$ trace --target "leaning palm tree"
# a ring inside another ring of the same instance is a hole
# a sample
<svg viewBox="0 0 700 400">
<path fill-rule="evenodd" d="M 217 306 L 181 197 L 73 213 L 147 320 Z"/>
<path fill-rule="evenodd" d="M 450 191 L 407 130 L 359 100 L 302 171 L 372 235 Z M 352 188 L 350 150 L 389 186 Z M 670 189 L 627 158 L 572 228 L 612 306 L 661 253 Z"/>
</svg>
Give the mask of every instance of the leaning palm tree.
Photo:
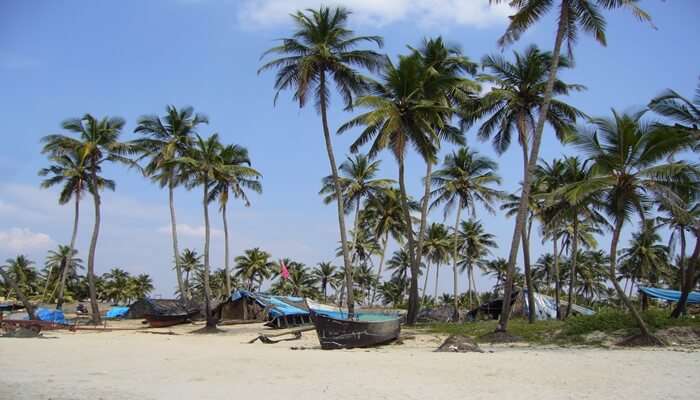
<svg viewBox="0 0 700 400">
<path fill-rule="evenodd" d="M 206 323 L 205 329 L 216 329 L 216 319 L 211 312 L 210 265 L 210 224 L 208 206 L 211 199 L 210 194 L 211 187 L 215 184 L 216 177 L 227 173 L 227 168 L 222 161 L 221 153 L 223 149 L 218 134 L 214 134 L 206 139 L 196 134 L 194 144 L 187 152 L 184 157 L 177 159 L 183 166 L 184 174 L 187 178 L 187 187 L 193 188 L 201 185 L 203 193 L 202 202 L 204 219 L 205 235 L 203 254 L 203 262 L 204 266 L 203 277 Z"/>
<path fill-rule="evenodd" d="M 366 155 L 359 154 L 349 157 L 339 167 L 339 171 L 343 198 L 345 203 L 344 208 L 345 212 L 348 213 L 355 211 L 353 231 L 357 233 L 360 219 L 361 202 L 365 199 L 370 199 L 376 196 L 392 185 L 394 181 L 390 179 L 376 178 L 381 162 L 378 160 L 372 160 Z M 326 205 L 336 200 L 336 196 L 334 178 L 330 175 L 322 179 L 322 187 L 319 193 L 324 196 L 323 200 Z"/>
<path fill-rule="evenodd" d="M 469 127 L 479 120 L 483 121 L 477 133 L 481 140 L 491 139 L 497 153 L 502 154 L 509 148 L 513 136 L 517 135 L 518 142 L 522 151 L 523 175 L 528 173 L 529 150 L 537 114 L 542 108 L 545 102 L 546 85 L 552 63 L 552 53 L 540 51 L 536 46 L 530 46 L 523 53 L 514 52 L 514 58 L 512 62 L 500 55 L 485 56 L 482 62 L 483 67 L 487 72 L 479 76 L 479 80 L 495 85 L 493 89 L 482 97 L 467 102 L 463 110 L 462 121 L 463 128 Z M 558 139 L 563 140 L 572 132 L 576 119 L 583 115 L 579 110 L 558 99 L 552 99 L 546 122 L 553 128 Z M 528 214 L 532 214 L 533 209 L 529 208 L 525 215 L 519 238 L 523 241 L 523 256 L 525 260 L 525 269 L 526 281 L 530 283 L 529 234 Z M 582 85 L 569 84 L 557 79 L 554 83 L 553 95 L 561 96 L 583 89 Z M 530 322 L 534 322 L 534 294 L 528 283 L 528 303 L 531 309 Z M 515 201 L 509 208 L 513 209 L 512 215 L 517 215 L 521 202 L 517 194 L 512 196 Z M 570 67 L 569 59 L 561 58 L 557 68 L 562 69 Z M 533 205 L 533 199 L 529 198 L 527 206 Z M 522 182 L 527 181 L 524 175 Z"/>
<path fill-rule="evenodd" d="M 516 8 L 515 14 L 510 17 L 510 22 L 505 33 L 499 40 L 499 44 L 503 46 L 517 41 L 524 32 L 535 24 L 558 3 L 558 23 L 548 76 L 538 117 L 533 129 L 531 148 L 522 186 L 521 201 L 515 224 L 508 261 L 510 282 L 515 274 L 515 265 L 523 227 L 524 227 L 531 186 L 531 178 L 538 160 L 542 136 L 552 100 L 560 62 L 562 46 L 566 40 L 569 55 L 573 57 L 573 49 L 580 29 L 594 36 L 599 43 L 606 45 L 605 20 L 601 13 L 601 8 L 608 9 L 626 8 L 631 10 L 636 17 L 644 21 L 650 21 L 651 17 L 637 6 L 638 0 L 488 0 L 492 4 L 506 3 Z M 506 331 L 510 312 L 510 302 L 504 301 L 500 320 L 496 331 Z M 506 285 L 506 294 L 510 296 L 510 285 Z"/>
<path fill-rule="evenodd" d="M 458 264 L 462 271 L 466 271 L 467 275 L 469 303 L 471 309 L 473 302 L 473 295 L 476 291 L 476 287 L 474 275 L 474 266 L 481 265 L 484 261 L 486 256 L 491 255 L 491 250 L 498 247 L 493 234 L 486 232 L 482 223 L 478 220 L 471 219 L 467 221 L 461 221 L 457 237 L 458 247 L 461 251 L 461 259 Z"/>
<path fill-rule="evenodd" d="M 170 104 L 166 109 L 166 115 L 162 117 L 154 115 L 148 115 L 140 117 L 135 132 L 147 136 L 135 141 L 144 156 L 150 158 L 143 172 L 162 188 L 167 186 L 168 189 L 172 242 L 178 288 L 181 297 L 187 295 L 184 285 L 181 267 L 179 263 L 180 257 L 178 246 L 177 227 L 174 200 L 174 189 L 182 183 L 181 168 L 176 161 L 178 157 L 182 157 L 190 146 L 198 125 L 208 123 L 208 119 L 204 114 L 195 113 L 192 107 L 188 106 L 178 109 Z"/>
<path fill-rule="evenodd" d="M 262 193 L 262 186 L 259 180 L 262 176 L 256 169 L 252 168 L 247 149 L 238 145 L 229 145 L 222 148 L 219 156 L 221 165 L 214 177 L 215 182 L 212 187 L 209 196 L 210 200 L 218 200 L 223 221 L 224 233 L 224 265 L 225 277 L 224 281 L 226 293 L 231 293 L 231 277 L 229 265 L 229 236 L 227 214 L 227 206 L 230 194 L 232 193 L 234 197 L 241 199 L 246 207 L 251 205 L 245 190 L 249 189 L 257 193 Z"/>
<path fill-rule="evenodd" d="M 380 36 L 354 36 L 354 32 L 347 27 L 349 11 L 341 7 L 333 8 L 321 7 L 317 10 L 298 11 L 292 15 L 296 28 L 291 38 L 282 39 L 282 44 L 267 51 L 262 55 L 277 54 L 282 56 L 265 64 L 257 72 L 278 68 L 275 84 L 276 93 L 275 101 L 282 90 L 293 90 L 293 98 L 301 108 L 305 106 L 309 97 L 313 97 L 321 117 L 326 148 L 336 193 L 340 237 L 343 248 L 343 259 L 348 287 L 352 285 L 352 270 L 347 243 L 344 217 L 345 213 L 343 196 L 331 140 L 331 135 L 327 117 L 327 110 L 330 100 L 330 81 L 333 81 L 347 107 L 351 107 L 353 96 L 365 90 L 367 85 L 366 79 L 352 67 L 362 67 L 374 72 L 383 64 L 383 57 L 374 51 L 366 50 L 352 50 L 361 42 L 374 42 L 380 47 L 384 44 Z M 350 314 L 355 313 L 351 290 L 348 294 L 348 308 Z"/>
<path fill-rule="evenodd" d="M 465 146 L 446 156 L 442 168 L 434 173 L 432 179 L 432 186 L 436 188 L 430 193 L 430 197 L 435 198 L 431 206 L 433 208 L 444 204 L 444 218 L 456 207 L 456 216 L 453 235 L 458 236 L 462 209 L 466 208 L 473 217 L 476 212 L 476 205 L 480 204 L 488 211 L 493 213 L 493 203 L 503 197 L 503 193 L 492 186 L 500 184 L 501 180 L 496 172 L 497 164 L 487 157 L 481 155 Z M 453 252 L 452 256 L 453 268 L 453 292 L 455 318 L 457 317 L 459 296 L 458 289 L 458 240 L 452 240 Z"/>
<path fill-rule="evenodd" d="M 438 139 L 448 139 L 459 142 L 453 130 L 449 128 L 447 119 L 454 112 L 450 104 L 444 104 L 442 97 L 435 96 L 431 98 L 427 94 L 442 93 L 441 87 L 452 85 L 451 80 L 436 79 L 435 74 L 425 65 L 421 56 L 415 53 L 409 56 L 400 56 L 398 66 L 388 60 L 381 75 L 381 82 L 373 82 L 371 89 L 372 94 L 358 98 L 354 106 L 370 109 L 339 127 L 338 133 L 343 133 L 357 126 L 365 127 L 351 146 L 351 152 L 357 152 L 360 147 L 372 141 L 368 155 L 372 158 L 384 149 L 388 149 L 397 161 L 398 165 L 399 188 L 407 240 L 407 251 L 411 265 L 411 283 L 409 293 L 409 307 L 407 319 L 409 324 L 415 323 L 419 304 L 418 277 L 420 270 L 418 263 L 416 240 L 413 232 L 405 181 L 404 167 L 408 148 L 412 146 L 429 165 L 434 160 L 438 147 Z"/>
<path fill-rule="evenodd" d="M 41 188 L 48 188 L 57 185 L 62 184 L 62 188 L 59 196 L 59 204 L 66 204 L 74 198 L 74 217 L 71 237 L 68 254 L 75 252 L 74 251 L 77 238 L 80 208 L 80 201 L 82 196 L 91 184 L 91 181 L 88 169 L 81 156 L 74 150 L 60 154 L 50 155 L 49 159 L 53 163 L 49 167 L 41 169 L 38 174 L 41 176 L 50 176 L 41 182 Z M 58 288 L 58 296 L 56 305 L 56 309 L 62 309 L 65 284 L 68 273 L 72 267 L 68 265 L 63 268 L 59 279 Z M 107 187 L 113 187 L 114 183 L 99 176 L 100 186 Z"/>
<path fill-rule="evenodd" d="M 601 193 L 603 209 L 610 218 L 614 227 L 610 251 L 609 277 L 619 297 L 632 314 L 642 333 L 642 337 L 650 343 L 659 344 L 659 340 L 651 334 L 646 324 L 617 281 L 617 247 L 624 223 L 630 219 L 632 213 L 636 212 L 645 219 L 650 205 L 656 202 L 669 207 L 679 207 L 681 202 L 678 194 L 687 188 L 688 184 L 697 180 L 697 170 L 683 161 L 669 161 L 667 157 L 693 144 L 691 138 L 682 132 L 668 132 L 657 130 L 652 125 L 641 121 L 644 111 L 633 114 L 619 114 L 613 110 L 613 118 L 598 118 L 591 120 L 595 129 L 582 129 L 577 134 L 575 143 L 592 161 L 592 174 L 589 179 L 564 187 L 561 192 L 571 204 L 578 204 L 586 200 L 594 192 Z"/>
<path fill-rule="evenodd" d="M 43 151 L 56 156 L 77 152 L 80 156 L 81 162 L 85 164 L 89 172 L 89 188 L 93 198 L 95 216 L 87 263 L 87 273 L 89 285 L 91 309 L 92 313 L 91 318 L 95 324 L 101 321 L 97 300 L 96 285 L 94 269 L 95 265 L 95 255 L 101 220 L 101 200 L 100 191 L 104 189 L 114 189 L 114 183 L 98 176 L 106 162 L 114 162 L 134 166 L 134 162 L 126 156 L 136 153 L 137 148 L 133 144 L 120 142 L 119 137 L 125 122 L 122 118 L 104 118 L 100 120 L 89 114 L 85 114 L 84 117 L 66 120 L 62 125 L 65 130 L 79 134 L 79 139 L 63 135 L 48 135 L 41 140 L 45 143 Z"/>
</svg>

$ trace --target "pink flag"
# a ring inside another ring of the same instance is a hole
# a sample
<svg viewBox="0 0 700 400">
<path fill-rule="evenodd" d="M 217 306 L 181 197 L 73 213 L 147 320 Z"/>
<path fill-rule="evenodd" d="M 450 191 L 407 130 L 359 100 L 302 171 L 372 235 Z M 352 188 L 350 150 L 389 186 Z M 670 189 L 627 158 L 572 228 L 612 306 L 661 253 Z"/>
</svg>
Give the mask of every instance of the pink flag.
<svg viewBox="0 0 700 400">
<path fill-rule="evenodd" d="M 280 260 L 280 263 L 281 269 L 280 273 L 283 279 L 289 279 L 289 272 L 283 260 Z"/>
</svg>

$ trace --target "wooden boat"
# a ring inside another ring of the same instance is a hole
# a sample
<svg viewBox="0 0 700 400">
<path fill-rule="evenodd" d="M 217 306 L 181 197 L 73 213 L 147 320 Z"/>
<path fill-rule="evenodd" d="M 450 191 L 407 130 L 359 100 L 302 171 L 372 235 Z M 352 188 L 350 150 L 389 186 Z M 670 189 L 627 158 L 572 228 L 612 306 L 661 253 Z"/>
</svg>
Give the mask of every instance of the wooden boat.
<svg viewBox="0 0 700 400">
<path fill-rule="evenodd" d="M 195 304 L 188 303 L 181 301 L 175 300 L 146 299 L 141 311 L 149 326 L 153 328 L 167 327 L 188 322 L 196 315 L 200 312 L 199 307 Z"/>
<path fill-rule="evenodd" d="M 199 311 L 191 311 L 191 312 L 179 314 L 170 314 L 166 315 L 160 314 L 145 314 L 144 317 L 148 323 L 151 328 L 158 328 L 171 326 L 186 323 L 190 321 Z"/>
<path fill-rule="evenodd" d="M 322 349 L 335 349 L 365 347 L 369 347 L 390 342 L 398 338 L 400 333 L 400 317 L 396 315 L 373 313 L 357 313 L 353 319 L 348 319 L 348 314 L 338 308 L 324 305 L 307 299 L 307 305 L 309 309 L 311 319 L 315 326 Z"/>
</svg>

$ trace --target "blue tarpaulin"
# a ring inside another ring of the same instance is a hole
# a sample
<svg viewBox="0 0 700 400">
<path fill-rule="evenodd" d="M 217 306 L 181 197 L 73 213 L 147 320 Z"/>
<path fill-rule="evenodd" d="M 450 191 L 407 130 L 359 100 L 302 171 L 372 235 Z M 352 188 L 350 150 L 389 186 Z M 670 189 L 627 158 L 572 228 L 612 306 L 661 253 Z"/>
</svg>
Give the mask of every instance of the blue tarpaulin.
<svg viewBox="0 0 700 400">
<path fill-rule="evenodd" d="M 261 293 L 256 293 L 245 290 L 235 290 L 230 297 L 231 302 L 235 302 L 245 298 L 253 301 L 263 308 L 268 322 L 267 325 L 275 328 L 286 327 L 292 325 L 298 325 L 310 322 L 310 315 L 303 298 L 291 296 L 279 296 Z"/>
<path fill-rule="evenodd" d="M 129 307 L 121 306 L 116 306 L 118 307 L 113 307 L 105 313 L 105 318 L 109 319 L 120 318 L 121 318 L 125 317 L 129 310 Z"/>
<path fill-rule="evenodd" d="M 43 321 L 49 321 L 54 323 L 65 324 L 67 323 L 64 316 L 63 312 L 60 310 L 55 310 L 44 308 L 37 308 L 35 312 L 36 318 Z"/>
<path fill-rule="evenodd" d="M 677 302 L 680 300 L 681 292 L 674 290 L 657 288 L 647 287 L 639 287 L 639 290 L 645 294 L 650 297 L 673 302 Z M 688 304 L 700 304 L 700 292 L 691 292 L 688 297 Z"/>
</svg>

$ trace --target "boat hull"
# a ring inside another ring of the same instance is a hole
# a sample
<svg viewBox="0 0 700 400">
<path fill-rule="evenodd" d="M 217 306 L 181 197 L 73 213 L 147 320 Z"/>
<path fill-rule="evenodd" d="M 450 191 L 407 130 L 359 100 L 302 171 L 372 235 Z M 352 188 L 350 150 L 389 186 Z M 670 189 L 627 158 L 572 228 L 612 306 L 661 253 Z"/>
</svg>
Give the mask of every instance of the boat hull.
<svg viewBox="0 0 700 400">
<path fill-rule="evenodd" d="M 387 319 L 386 321 L 355 321 L 335 318 L 310 310 L 310 315 L 315 327 L 322 349 L 343 349 L 374 346 L 387 343 L 397 339 L 400 334 L 400 318 Z"/>
<path fill-rule="evenodd" d="M 146 320 L 151 328 L 158 328 L 172 326 L 189 322 L 190 320 L 196 313 L 191 314 L 175 315 L 162 316 L 164 315 L 146 315 L 144 316 Z"/>
</svg>

